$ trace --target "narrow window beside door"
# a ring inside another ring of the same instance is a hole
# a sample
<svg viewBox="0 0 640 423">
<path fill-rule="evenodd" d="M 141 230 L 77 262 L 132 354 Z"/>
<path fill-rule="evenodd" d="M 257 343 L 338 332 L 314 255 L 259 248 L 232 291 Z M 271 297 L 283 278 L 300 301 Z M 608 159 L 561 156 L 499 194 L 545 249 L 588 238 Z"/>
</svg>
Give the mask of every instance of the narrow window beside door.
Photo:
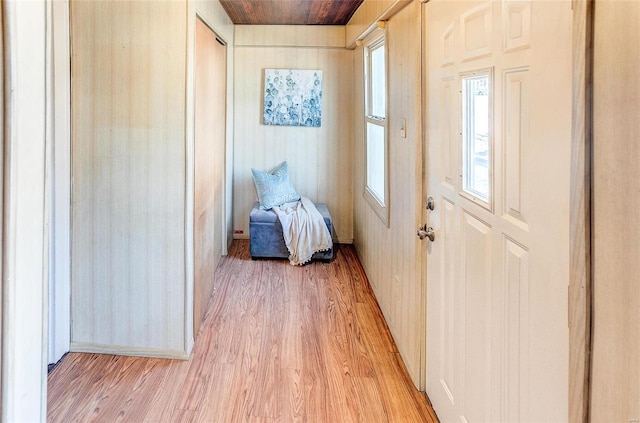
<svg viewBox="0 0 640 423">
<path fill-rule="evenodd" d="M 492 101 L 492 71 L 488 69 L 467 74 L 461 75 L 461 99 L 462 123 L 461 127 L 462 147 L 462 190 L 465 196 L 489 209 L 492 209 L 492 135 L 491 131 Z"/>
</svg>

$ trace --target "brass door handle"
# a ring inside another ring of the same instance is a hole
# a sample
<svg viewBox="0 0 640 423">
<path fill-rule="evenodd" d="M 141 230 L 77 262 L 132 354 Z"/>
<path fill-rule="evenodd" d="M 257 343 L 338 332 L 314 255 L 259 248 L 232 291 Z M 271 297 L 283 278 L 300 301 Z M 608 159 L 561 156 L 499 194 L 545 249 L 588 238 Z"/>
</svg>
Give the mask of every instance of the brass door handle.
<svg viewBox="0 0 640 423">
<path fill-rule="evenodd" d="M 418 228 L 417 233 L 417 235 L 420 240 L 425 240 L 423 239 L 427 238 L 431 241 L 434 241 L 435 237 L 435 233 L 432 227 L 428 227 L 426 224 L 422 227 Z"/>
</svg>

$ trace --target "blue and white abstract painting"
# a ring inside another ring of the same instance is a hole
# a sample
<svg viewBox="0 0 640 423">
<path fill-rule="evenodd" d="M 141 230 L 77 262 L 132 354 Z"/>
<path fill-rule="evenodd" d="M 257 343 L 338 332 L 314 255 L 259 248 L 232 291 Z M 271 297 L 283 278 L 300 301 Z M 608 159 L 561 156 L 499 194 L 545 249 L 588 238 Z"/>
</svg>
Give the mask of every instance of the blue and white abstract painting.
<svg viewBox="0 0 640 423">
<path fill-rule="evenodd" d="M 268 125 L 292 126 L 321 127 L 322 105 L 322 70 L 265 69 L 265 83 L 263 124 Z"/>
</svg>

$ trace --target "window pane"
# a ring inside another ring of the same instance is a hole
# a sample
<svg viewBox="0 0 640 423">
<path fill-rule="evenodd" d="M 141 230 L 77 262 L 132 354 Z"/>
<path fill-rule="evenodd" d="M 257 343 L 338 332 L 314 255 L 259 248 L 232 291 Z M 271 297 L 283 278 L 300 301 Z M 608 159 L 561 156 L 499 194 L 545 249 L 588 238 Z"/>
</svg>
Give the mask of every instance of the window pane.
<svg viewBox="0 0 640 423">
<path fill-rule="evenodd" d="M 385 154 L 384 143 L 385 135 L 383 126 L 367 123 L 367 186 L 373 195 L 377 197 L 381 204 L 384 205 L 385 199 Z"/>
<path fill-rule="evenodd" d="M 385 118 L 386 116 L 386 97 L 385 58 L 384 45 L 380 45 L 370 51 L 371 59 L 370 75 L 371 81 L 371 109 L 369 114 L 376 117 Z"/>
<path fill-rule="evenodd" d="M 463 190 L 488 203 L 490 199 L 490 146 L 489 122 L 490 118 L 489 85 L 489 75 L 485 75 L 462 78 L 462 104 L 463 144 Z"/>
</svg>

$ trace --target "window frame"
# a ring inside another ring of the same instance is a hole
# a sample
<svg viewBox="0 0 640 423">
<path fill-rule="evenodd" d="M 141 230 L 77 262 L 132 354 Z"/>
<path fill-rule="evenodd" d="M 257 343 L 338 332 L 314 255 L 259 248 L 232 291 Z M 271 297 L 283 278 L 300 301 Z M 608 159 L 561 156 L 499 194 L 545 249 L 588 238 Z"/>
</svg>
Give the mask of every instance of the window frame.
<svg viewBox="0 0 640 423">
<path fill-rule="evenodd" d="M 364 152 L 364 167 L 363 196 L 372 209 L 384 224 L 389 228 L 389 207 L 390 201 L 389 194 L 389 136 L 388 132 L 389 76 L 388 41 L 385 33 L 382 29 L 373 33 L 363 44 L 364 68 L 364 109 L 363 130 Z M 369 143 L 368 130 L 370 124 L 383 128 L 384 142 L 384 178 L 383 199 L 369 185 Z M 371 52 L 382 47 L 384 54 L 384 84 L 385 94 L 384 105 L 385 109 L 384 116 L 376 116 L 371 113 L 373 103 L 371 69 L 372 63 Z"/>
<path fill-rule="evenodd" d="M 495 180 L 495 144 L 494 121 L 495 88 L 494 67 L 490 67 L 464 72 L 459 74 L 459 105 L 460 112 L 459 116 L 460 122 L 460 170 L 459 193 L 462 197 L 482 207 L 490 212 L 494 211 L 495 192 L 494 188 Z M 489 87 L 488 90 L 488 136 L 487 140 L 488 150 L 487 158 L 488 162 L 488 198 L 486 202 L 480 194 L 471 189 L 465 188 L 465 170 L 467 150 L 468 146 L 465 141 L 465 107 L 463 91 L 465 81 L 469 79 L 476 79 L 483 76 L 488 78 Z"/>
</svg>

